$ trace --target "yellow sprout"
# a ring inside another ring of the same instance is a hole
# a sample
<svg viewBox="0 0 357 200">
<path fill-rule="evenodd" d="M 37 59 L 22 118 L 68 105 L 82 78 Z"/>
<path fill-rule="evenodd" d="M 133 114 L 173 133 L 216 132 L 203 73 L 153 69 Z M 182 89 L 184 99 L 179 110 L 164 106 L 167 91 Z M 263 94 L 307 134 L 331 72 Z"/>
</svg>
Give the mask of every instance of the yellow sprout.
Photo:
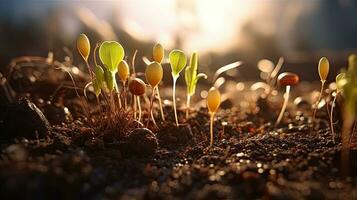
<svg viewBox="0 0 357 200">
<path fill-rule="evenodd" d="M 154 88 L 155 87 L 161 82 L 163 75 L 163 70 L 161 64 L 155 61 L 148 65 L 145 72 L 146 79 L 149 84 Z"/>
<path fill-rule="evenodd" d="M 159 63 L 161 63 L 163 61 L 164 55 L 164 50 L 163 46 L 159 43 L 157 43 L 153 48 L 153 60 Z"/>
<path fill-rule="evenodd" d="M 88 59 L 90 52 L 90 43 L 88 37 L 83 33 L 81 34 L 80 34 L 77 40 L 77 48 L 79 52 L 83 58 L 87 63 Z"/>
<path fill-rule="evenodd" d="M 207 97 L 207 105 L 210 115 L 210 146 L 214 145 L 213 144 L 213 123 L 215 114 L 219 107 L 221 102 L 221 95 L 217 88 L 212 87 L 209 91 Z"/>
<path fill-rule="evenodd" d="M 329 71 L 329 62 L 327 58 L 326 57 L 322 57 L 319 62 L 318 66 L 318 70 L 321 81 L 326 81 Z"/>
<path fill-rule="evenodd" d="M 129 72 L 129 67 L 126 61 L 125 60 L 121 60 L 119 64 L 118 65 L 118 75 L 120 79 L 122 82 L 126 82 L 127 78 L 128 79 L 130 71 Z"/>
</svg>

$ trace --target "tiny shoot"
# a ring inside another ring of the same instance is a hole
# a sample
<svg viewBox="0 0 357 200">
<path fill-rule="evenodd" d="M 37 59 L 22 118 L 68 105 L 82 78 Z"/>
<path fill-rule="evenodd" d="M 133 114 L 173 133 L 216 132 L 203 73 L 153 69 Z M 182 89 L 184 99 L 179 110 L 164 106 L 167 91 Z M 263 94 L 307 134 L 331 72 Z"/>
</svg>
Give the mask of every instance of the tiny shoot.
<svg viewBox="0 0 357 200">
<path fill-rule="evenodd" d="M 164 50 L 163 46 L 159 43 L 157 43 L 153 48 L 153 60 L 161 64 L 164 58 Z"/>
<path fill-rule="evenodd" d="M 126 83 L 129 77 L 130 73 L 129 67 L 126 61 L 122 59 L 118 65 L 118 74 L 119 78 L 122 83 L 123 87 L 123 93 L 124 103 L 124 107 L 125 109 L 127 105 L 126 88 Z"/>
<path fill-rule="evenodd" d="M 87 36 L 83 33 L 82 34 L 81 33 L 77 39 L 77 47 L 78 51 L 85 62 L 86 65 L 89 73 L 90 77 L 93 78 L 92 70 L 91 70 L 89 65 L 88 60 L 90 53 L 90 42 Z"/>
<path fill-rule="evenodd" d="M 322 57 L 319 61 L 318 68 L 318 72 L 320 77 L 321 85 L 321 90 L 319 94 L 319 96 L 315 104 L 315 107 L 313 113 L 312 121 L 314 122 L 315 120 L 317 110 L 319 102 L 321 101 L 322 96 L 324 89 L 324 85 L 326 81 L 329 71 L 329 62 L 327 58 L 326 57 Z"/>
<path fill-rule="evenodd" d="M 152 89 L 152 94 L 150 100 L 149 112 L 151 116 L 153 122 L 156 126 L 156 123 L 152 112 L 153 102 L 155 94 L 155 92 L 157 89 L 157 88 L 163 77 L 163 70 L 161 64 L 155 61 L 148 65 L 145 71 L 145 74 L 147 82 L 148 82 Z M 148 122 L 149 124 L 149 119 Z"/>
<path fill-rule="evenodd" d="M 212 87 L 209 91 L 207 97 L 207 105 L 210 116 L 210 147 L 214 146 L 213 145 L 213 125 L 215 113 L 216 113 L 220 105 L 221 101 L 221 95 L 219 91 L 219 90 L 214 87 Z"/>
<path fill-rule="evenodd" d="M 190 101 L 191 97 L 195 94 L 196 86 L 199 79 L 202 78 L 207 79 L 207 75 L 203 73 L 201 73 L 197 74 L 198 62 L 198 54 L 197 52 L 193 52 L 191 55 L 190 60 L 190 64 L 186 67 L 185 72 L 185 80 L 187 88 L 187 94 L 186 113 L 186 120 L 188 120 L 189 116 L 190 105 Z"/>
<path fill-rule="evenodd" d="M 146 91 L 146 84 L 141 79 L 137 78 L 133 78 L 133 79 L 129 81 L 129 90 L 135 97 L 138 105 L 139 113 L 138 121 L 140 122 L 142 113 L 140 101 L 140 96 L 144 95 Z M 134 105 L 134 115 L 135 117 L 136 109 L 136 105 Z"/>
<path fill-rule="evenodd" d="M 178 126 L 179 125 L 178 120 L 176 106 L 176 82 L 179 77 L 180 73 L 184 68 L 186 66 L 187 60 L 185 55 L 183 51 L 176 49 L 172 51 L 171 51 L 169 55 L 169 58 L 172 72 L 173 82 L 173 106 L 175 118 L 176 126 Z"/>
<path fill-rule="evenodd" d="M 285 73 L 281 73 L 278 77 L 278 82 L 281 86 L 285 86 L 286 88 L 286 90 L 284 96 L 284 100 L 282 108 L 275 124 L 276 126 L 280 123 L 282 119 L 288 103 L 290 91 L 291 86 L 297 85 L 299 81 L 299 77 L 297 74 L 288 72 L 283 72 Z"/>
</svg>

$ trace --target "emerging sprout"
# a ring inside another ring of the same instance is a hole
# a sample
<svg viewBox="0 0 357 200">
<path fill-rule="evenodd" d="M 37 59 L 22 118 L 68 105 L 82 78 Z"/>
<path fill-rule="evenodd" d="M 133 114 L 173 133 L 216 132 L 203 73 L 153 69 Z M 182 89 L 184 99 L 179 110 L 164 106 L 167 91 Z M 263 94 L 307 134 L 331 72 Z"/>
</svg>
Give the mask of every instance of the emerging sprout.
<svg viewBox="0 0 357 200">
<path fill-rule="evenodd" d="M 333 123 L 333 113 L 337 97 L 342 91 L 344 86 L 347 82 L 345 78 L 346 76 L 346 74 L 345 73 L 341 73 L 336 76 L 336 92 L 333 93 L 334 97 L 332 103 L 330 113 L 330 125 L 332 136 L 333 141 L 335 144 L 335 133 Z"/>
<path fill-rule="evenodd" d="M 185 78 L 187 89 L 187 96 L 186 115 L 186 119 L 190 118 L 189 117 L 190 102 L 191 96 L 193 96 L 195 93 L 197 83 L 200 78 L 204 78 L 207 79 L 207 75 L 202 73 L 197 74 L 198 62 L 198 56 L 197 52 L 193 52 L 191 55 L 190 61 L 190 65 L 186 67 L 185 72 Z"/>
<path fill-rule="evenodd" d="M 94 90 L 97 98 L 97 101 L 100 94 L 102 89 L 104 89 L 105 78 L 104 77 L 104 71 L 98 64 L 95 69 L 95 77 L 96 77 L 93 83 Z"/>
<path fill-rule="evenodd" d="M 183 70 L 186 65 L 187 61 L 186 57 L 183 51 L 175 49 L 176 50 L 171 51 L 169 55 L 169 58 L 172 71 L 173 83 L 173 106 L 176 124 L 178 127 L 178 122 L 176 106 L 176 82 L 179 77 L 180 72 Z"/>
<path fill-rule="evenodd" d="M 130 73 L 129 67 L 126 61 L 125 60 L 121 60 L 118 66 L 118 74 L 119 78 L 121 81 L 123 85 L 123 89 L 124 107 L 125 109 L 127 104 L 126 89 L 126 83 Z"/>
<path fill-rule="evenodd" d="M 319 62 L 318 67 L 318 72 L 320 77 L 321 85 L 321 90 L 319 96 L 315 105 L 315 107 L 313 113 L 313 123 L 314 121 L 318 105 L 321 100 L 323 91 L 324 91 L 324 85 L 326 81 L 328 75 L 329 69 L 329 62 L 327 58 L 326 57 L 322 57 Z"/>
<path fill-rule="evenodd" d="M 81 34 L 80 34 L 77 40 L 77 47 L 78 51 L 84 60 L 87 62 L 90 54 L 90 42 L 87 36 L 83 33 Z"/>
<path fill-rule="evenodd" d="M 158 85 L 161 81 L 163 76 L 163 70 L 161 64 L 155 61 L 148 65 L 145 72 L 145 74 L 147 82 L 151 85 L 152 89 L 152 95 L 151 95 L 149 111 L 150 114 L 154 124 L 156 125 L 156 123 L 152 112 L 153 102 L 155 94 L 156 88 L 157 90 Z"/>
<path fill-rule="evenodd" d="M 207 105 L 210 116 L 210 148 L 213 144 L 213 123 L 215 114 L 217 111 L 220 105 L 221 101 L 221 95 L 218 89 L 217 89 L 213 87 L 209 90 L 207 97 Z"/>
<path fill-rule="evenodd" d="M 159 63 L 162 63 L 164 56 L 164 50 L 163 46 L 159 43 L 157 43 L 153 48 L 153 60 Z"/>
<path fill-rule="evenodd" d="M 284 72 L 278 76 L 278 82 L 281 86 L 285 86 L 286 87 L 286 91 L 284 95 L 284 100 L 282 108 L 275 124 L 276 125 L 278 125 L 282 119 L 288 103 L 290 90 L 290 87 L 295 85 L 298 84 L 299 80 L 299 76 L 297 74 L 288 72 Z"/>
<path fill-rule="evenodd" d="M 114 41 L 106 41 L 101 44 L 101 45 L 99 49 L 99 56 L 106 69 L 105 72 L 105 76 L 109 91 L 112 92 L 114 88 L 115 89 L 117 94 L 119 105 L 120 108 L 121 106 L 121 100 L 120 100 L 118 87 L 116 81 L 115 75 L 117 72 L 119 63 L 123 60 L 124 56 L 124 50 L 123 48 L 118 42 Z"/>
<path fill-rule="evenodd" d="M 89 74 L 92 79 L 93 77 L 92 70 L 91 70 L 89 65 L 88 60 L 90 53 L 90 42 L 87 36 L 83 33 L 81 34 L 80 34 L 77 40 L 77 47 L 78 51 L 84 60 L 88 69 Z"/>
<path fill-rule="evenodd" d="M 146 91 L 146 87 L 145 82 L 138 78 L 133 78 L 133 79 L 129 81 L 129 90 L 136 98 L 136 100 L 138 104 L 139 112 L 139 116 L 138 121 L 142 120 L 141 119 L 141 113 L 142 113 L 141 109 L 140 100 L 140 96 L 144 95 Z M 134 105 L 134 113 L 136 113 L 136 105 Z"/>
</svg>

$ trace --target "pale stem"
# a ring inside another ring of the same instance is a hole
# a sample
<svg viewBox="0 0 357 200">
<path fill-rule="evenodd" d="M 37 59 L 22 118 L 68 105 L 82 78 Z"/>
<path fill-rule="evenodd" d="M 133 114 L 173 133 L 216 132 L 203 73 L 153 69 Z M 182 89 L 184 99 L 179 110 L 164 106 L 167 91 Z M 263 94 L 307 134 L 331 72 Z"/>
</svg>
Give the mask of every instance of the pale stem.
<svg viewBox="0 0 357 200">
<path fill-rule="evenodd" d="M 87 68 L 89 72 L 89 74 L 92 80 L 94 77 L 92 71 L 90 68 L 90 66 L 87 60 L 85 58 L 85 61 Z"/>
<path fill-rule="evenodd" d="M 186 120 L 190 119 L 189 118 L 190 103 L 190 99 L 191 97 L 188 93 L 187 97 L 186 110 Z"/>
<path fill-rule="evenodd" d="M 153 102 L 155 94 L 155 90 L 157 86 L 153 87 L 155 88 L 152 88 L 152 94 L 150 99 L 150 103 L 149 112 L 152 120 L 155 126 L 157 126 L 153 113 Z M 150 120 L 149 119 L 146 126 L 148 126 Z"/>
<path fill-rule="evenodd" d="M 276 125 L 278 125 L 282 119 L 288 103 L 289 98 L 290 88 L 292 86 L 288 85 L 286 87 L 286 91 L 284 95 L 284 100 L 283 105 L 277 120 L 275 124 Z"/>
<path fill-rule="evenodd" d="M 213 112 L 211 113 L 210 114 L 210 147 L 214 146 L 213 145 L 213 127 L 214 117 L 215 113 Z"/>
<path fill-rule="evenodd" d="M 124 105 L 124 109 L 126 109 L 127 105 L 127 101 L 126 90 L 126 86 L 125 81 L 122 81 L 123 87 L 123 91 Z"/>
<path fill-rule="evenodd" d="M 133 105 L 134 115 L 134 119 L 138 118 L 137 117 L 137 100 L 135 95 L 133 95 L 133 101 L 134 101 Z"/>
<path fill-rule="evenodd" d="M 140 122 L 141 121 L 142 109 L 141 111 L 140 97 L 139 96 L 135 97 L 137 98 L 137 102 L 139 111 L 139 116 L 138 121 Z"/>
<path fill-rule="evenodd" d="M 338 95 L 338 92 L 337 92 L 334 98 L 331 106 L 330 117 L 330 126 L 332 135 L 333 143 L 335 143 L 335 135 L 333 121 L 333 112 L 335 105 L 336 100 Z"/>
<path fill-rule="evenodd" d="M 165 119 L 163 109 L 162 103 L 159 91 L 159 89 L 157 86 L 156 88 L 159 101 L 161 116 L 162 120 L 165 121 Z"/>
<path fill-rule="evenodd" d="M 323 80 L 321 80 L 321 90 L 319 94 L 319 96 L 316 103 L 315 102 L 315 107 L 313 113 L 312 122 L 314 123 L 317 110 L 319 102 L 321 101 L 322 95 L 324 88 L 325 81 Z"/>
<path fill-rule="evenodd" d="M 176 105 L 176 96 L 175 98 L 176 94 L 175 96 L 176 90 L 176 80 L 178 79 L 174 78 L 173 79 L 173 106 L 175 118 L 176 126 L 177 126 L 179 125 L 177 116 Z"/>
</svg>

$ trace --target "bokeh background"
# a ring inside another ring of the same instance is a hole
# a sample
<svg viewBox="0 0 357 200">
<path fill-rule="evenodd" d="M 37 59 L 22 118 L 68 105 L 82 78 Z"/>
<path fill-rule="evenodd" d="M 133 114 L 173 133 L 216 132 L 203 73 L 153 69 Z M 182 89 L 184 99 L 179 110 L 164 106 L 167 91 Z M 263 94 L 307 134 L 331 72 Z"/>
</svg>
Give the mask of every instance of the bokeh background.
<svg viewBox="0 0 357 200">
<path fill-rule="evenodd" d="M 280 56 L 284 57 L 285 63 L 282 71 L 291 71 L 299 73 L 302 79 L 309 80 L 317 80 L 317 61 L 322 56 L 329 57 L 331 64 L 331 71 L 334 75 L 345 65 L 348 54 L 357 52 L 357 2 L 352 0 L 172 0 L 14 0 L 0 2 L 0 71 L 5 69 L 12 58 L 24 55 L 46 56 L 49 51 L 53 52 L 57 59 L 62 60 L 64 46 L 74 53 L 74 63 L 79 65 L 83 64 L 76 51 L 75 45 L 76 37 L 83 32 L 87 34 L 93 43 L 105 40 L 117 40 L 125 47 L 127 56 L 131 57 L 137 48 L 139 57 L 146 56 L 150 57 L 152 47 L 157 41 L 162 43 L 168 51 L 174 48 L 182 48 L 188 55 L 195 49 L 201 54 L 200 63 L 201 71 L 213 71 L 223 65 L 239 60 L 245 61 L 245 65 L 237 71 L 236 78 L 242 80 L 253 80 L 259 78 L 259 72 L 256 66 L 258 60 L 266 58 L 276 62 Z M 139 66 L 144 65 L 139 58 Z"/>
</svg>

